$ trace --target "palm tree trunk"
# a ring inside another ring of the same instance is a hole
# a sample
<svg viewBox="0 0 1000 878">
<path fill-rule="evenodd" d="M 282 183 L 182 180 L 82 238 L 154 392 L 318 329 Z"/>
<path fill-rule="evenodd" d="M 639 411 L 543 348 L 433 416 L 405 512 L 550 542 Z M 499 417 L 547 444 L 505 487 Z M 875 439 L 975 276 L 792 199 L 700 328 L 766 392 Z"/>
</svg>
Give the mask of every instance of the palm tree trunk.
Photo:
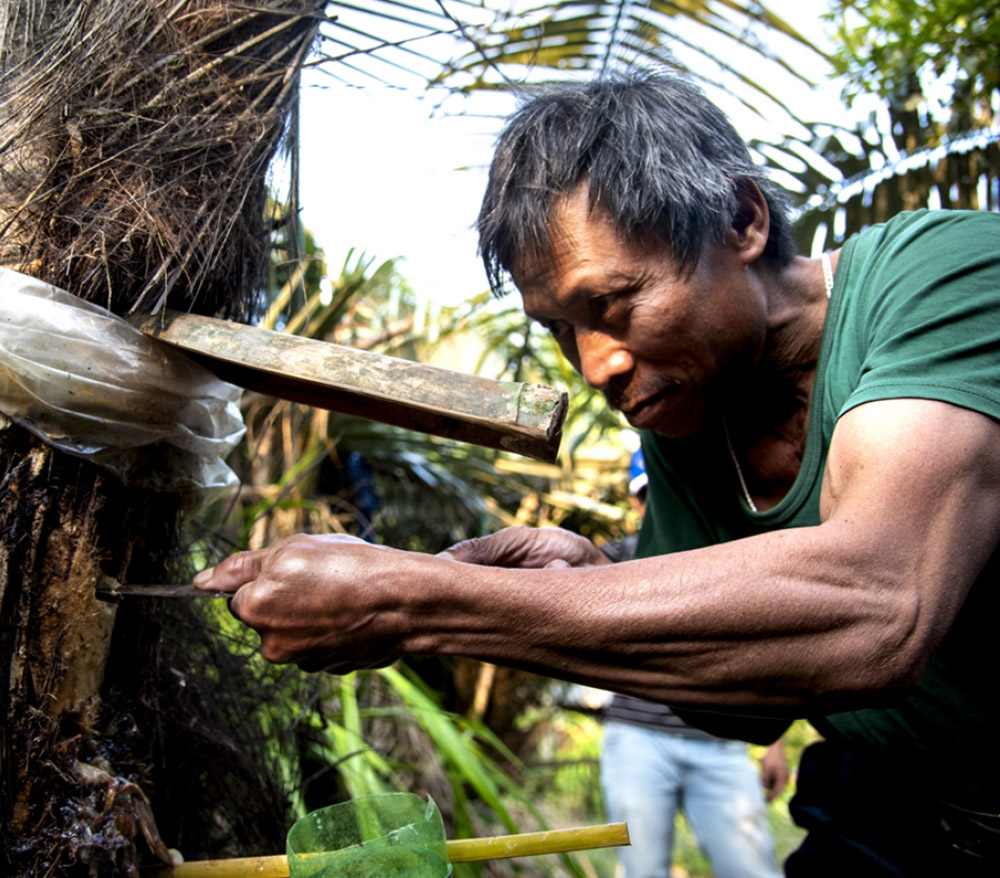
<svg viewBox="0 0 1000 878">
<path fill-rule="evenodd" d="M 7 707 L 0 729 L 0 823 L 3 827 L 4 875 L 70 874 L 74 867 L 82 874 L 129 874 L 148 845 L 164 855 L 144 794 L 154 736 L 134 734 L 145 672 L 150 670 L 157 632 L 130 619 L 132 631 L 143 630 L 144 638 L 114 639 L 116 621 L 121 622 L 115 605 L 95 599 L 95 584 L 102 569 L 124 578 L 160 579 L 164 574 L 178 507 L 169 497 L 152 498 L 129 492 L 94 466 L 59 453 L 20 427 L 11 425 L 0 432 L 0 452 L 4 489 L 0 502 L 0 672 L 9 683 Z M 116 692 L 131 692 L 132 705 L 104 696 L 106 682 L 117 679 Z M 123 673 L 132 674 L 132 686 L 121 686 Z M 123 711 L 132 722 L 122 723 Z"/>
<path fill-rule="evenodd" d="M 266 170 L 282 136 L 297 84 L 297 72 L 312 43 L 325 2 L 318 0 L 103 0 L 81 4 L 49 0 L 12 0 L 0 7 L 0 263 L 122 312 L 153 312 L 164 306 L 243 319 L 251 313 L 267 269 Z M 0 721 L 0 873 L 6 876 L 134 875 L 141 859 L 167 856 L 152 813 L 167 798 L 156 785 L 173 771 L 165 755 L 184 751 L 177 740 L 163 741 L 164 718 L 156 716 L 161 609 L 152 600 L 116 605 L 96 599 L 96 583 L 102 574 L 130 583 L 168 582 L 177 566 L 178 497 L 124 485 L 94 465 L 56 450 L 0 413 L 0 676 L 8 694 Z"/>
</svg>

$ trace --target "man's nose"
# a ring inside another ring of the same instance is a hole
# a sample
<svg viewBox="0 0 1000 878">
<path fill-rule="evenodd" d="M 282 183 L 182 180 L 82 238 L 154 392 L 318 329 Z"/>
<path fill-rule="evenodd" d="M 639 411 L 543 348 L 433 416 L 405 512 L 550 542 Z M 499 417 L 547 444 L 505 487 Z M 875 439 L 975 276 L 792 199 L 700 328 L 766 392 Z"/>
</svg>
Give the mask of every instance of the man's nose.
<svg viewBox="0 0 1000 878">
<path fill-rule="evenodd" d="M 633 358 L 621 341 L 601 332 L 578 332 L 576 339 L 576 343 L 580 366 L 580 371 L 587 384 L 596 389 L 603 390 L 616 378 L 630 371 L 634 364 Z"/>
</svg>

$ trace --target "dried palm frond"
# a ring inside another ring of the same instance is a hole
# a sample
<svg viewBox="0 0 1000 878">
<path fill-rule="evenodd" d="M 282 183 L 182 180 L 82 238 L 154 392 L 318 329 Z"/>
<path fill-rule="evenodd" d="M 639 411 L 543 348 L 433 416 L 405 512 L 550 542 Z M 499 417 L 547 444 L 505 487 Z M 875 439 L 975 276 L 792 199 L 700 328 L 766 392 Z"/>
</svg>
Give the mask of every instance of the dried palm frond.
<svg viewBox="0 0 1000 878">
<path fill-rule="evenodd" d="M 206 0 L 93 0 L 71 4 L 52 0 L 12 0 L 0 6 L 0 262 L 121 312 L 155 312 L 163 306 L 245 318 L 263 286 L 266 242 L 265 208 L 267 168 L 282 140 L 296 93 L 298 74 L 322 22 L 326 0 L 249 0 L 240 4 Z"/>
</svg>

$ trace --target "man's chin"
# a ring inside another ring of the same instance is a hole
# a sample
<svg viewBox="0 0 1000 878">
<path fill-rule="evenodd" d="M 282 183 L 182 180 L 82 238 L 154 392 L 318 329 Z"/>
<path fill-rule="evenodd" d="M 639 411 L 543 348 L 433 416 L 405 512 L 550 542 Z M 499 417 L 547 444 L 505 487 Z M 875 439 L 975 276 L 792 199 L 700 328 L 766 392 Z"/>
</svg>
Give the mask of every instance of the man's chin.
<svg viewBox="0 0 1000 878">
<path fill-rule="evenodd" d="M 658 417 L 631 417 L 625 415 L 626 420 L 634 429 L 652 432 L 669 439 L 685 439 L 700 434 L 705 428 L 705 423 L 701 417 L 688 415 L 681 417 L 679 413 L 675 412 L 670 415 L 662 414 Z"/>
<path fill-rule="evenodd" d="M 669 438 L 685 438 L 695 435 L 705 429 L 701 410 L 693 411 L 688 400 L 684 400 L 676 394 L 669 394 L 655 398 L 647 404 L 629 411 L 619 410 L 634 429 L 654 432 Z"/>
<path fill-rule="evenodd" d="M 676 440 L 681 440 L 690 438 L 697 435 L 703 431 L 704 427 L 702 424 L 681 424 L 672 421 L 672 422 L 650 426 L 637 426 L 633 425 L 636 429 L 654 433 L 667 439 Z"/>
</svg>

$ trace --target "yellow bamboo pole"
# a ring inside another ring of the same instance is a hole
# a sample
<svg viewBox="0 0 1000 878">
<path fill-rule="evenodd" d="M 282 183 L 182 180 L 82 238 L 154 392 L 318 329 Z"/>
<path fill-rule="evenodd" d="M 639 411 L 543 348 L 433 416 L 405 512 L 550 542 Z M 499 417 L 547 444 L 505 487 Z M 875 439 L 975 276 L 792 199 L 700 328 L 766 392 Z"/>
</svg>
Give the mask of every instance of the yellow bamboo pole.
<svg viewBox="0 0 1000 878">
<path fill-rule="evenodd" d="M 492 837 L 450 840 L 446 841 L 448 860 L 452 863 L 477 861 L 575 851 L 630 844 L 625 822 L 611 824 Z"/>
<path fill-rule="evenodd" d="M 623 822 L 602 825 L 482 838 L 451 840 L 446 841 L 448 861 L 454 863 L 568 852 L 630 844 L 627 825 Z M 161 868 L 154 873 L 155 878 L 289 878 L 288 857 L 277 855 L 257 857 L 196 861 Z"/>
</svg>

